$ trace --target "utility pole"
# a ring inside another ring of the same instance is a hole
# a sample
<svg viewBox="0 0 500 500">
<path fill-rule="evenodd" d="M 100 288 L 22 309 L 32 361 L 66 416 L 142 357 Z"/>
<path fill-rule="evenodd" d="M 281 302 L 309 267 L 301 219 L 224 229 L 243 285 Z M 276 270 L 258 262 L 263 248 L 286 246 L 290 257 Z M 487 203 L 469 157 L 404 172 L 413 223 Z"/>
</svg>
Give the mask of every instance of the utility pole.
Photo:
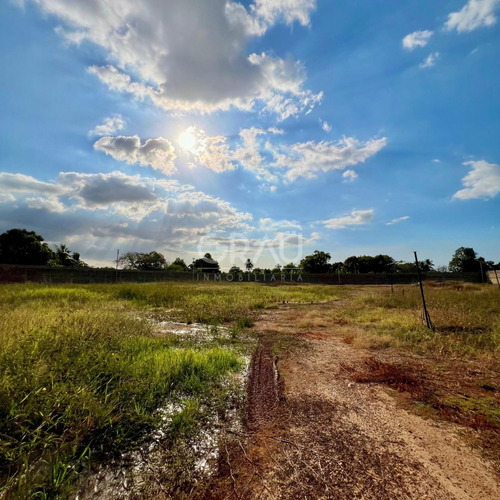
<svg viewBox="0 0 500 500">
<path fill-rule="evenodd" d="M 419 265 L 418 260 L 417 253 L 415 250 L 414 252 L 417 274 L 418 279 L 422 298 L 424 315 L 427 327 L 428 328 L 432 330 L 433 328 L 429 314 L 427 310 L 424 293 L 423 287 L 420 275 Z"/>
</svg>

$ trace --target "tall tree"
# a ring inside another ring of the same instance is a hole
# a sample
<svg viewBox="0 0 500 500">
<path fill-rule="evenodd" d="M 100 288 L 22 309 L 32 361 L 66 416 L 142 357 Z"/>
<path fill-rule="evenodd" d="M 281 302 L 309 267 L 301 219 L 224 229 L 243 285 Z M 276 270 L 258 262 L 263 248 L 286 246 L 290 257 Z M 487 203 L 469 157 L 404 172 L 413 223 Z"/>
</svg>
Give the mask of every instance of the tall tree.
<svg viewBox="0 0 500 500">
<path fill-rule="evenodd" d="M 359 261 L 358 257 L 354 256 L 351 256 L 344 261 L 344 266 L 343 266 L 346 273 L 352 273 L 350 274 L 358 273 L 360 272 L 359 267 Z"/>
<path fill-rule="evenodd" d="M 294 274 L 297 273 L 298 269 L 297 268 L 298 266 L 292 262 L 289 263 L 284 265 L 282 269 L 284 271 L 290 274 Z"/>
<path fill-rule="evenodd" d="M 254 267 L 254 265 L 250 258 L 249 258 L 246 260 L 245 267 L 248 272 L 251 272 Z"/>
<path fill-rule="evenodd" d="M 147 271 L 163 269 L 166 263 L 166 259 L 162 254 L 154 251 L 148 253 L 130 252 L 122 255 L 119 259 L 119 264 L 125 269 Z"/>
<path fill-rule="evenodd" d="M 451 272 L 479 272 L 480 268 L 479 261 L 477 258 L 477 254 L 473 248 L 467 247 L 459 247 L 455 252 L 450 262 L 448 267 Z"/>
<path fill-rule="evenodd" d="M 166 270 L 173 272 L 186 272 L 188 271 L 188 267 L 183 259 L 179 257 L 177 257 L 170 265 L 166 266 Z"/>
<path fill-rule="evenodd" d="M 395 263 L 395 271 L 399 273 L 416 273 L 416 268 L 414 261 L 410 262 L 399 261 Z M 425 272 L 434 271 L 434 266 L 433 262 L 429 259 L 424 260 L 419 262 L 419 267 L 420 271 Z"/>
<path fill-rule="evenodd" d="M 67 245 L 61 243 L 60 245 L 56 245 L 56 249 L 53 260 L 49 264 L 51 265 L 69 267 L 88 267 L 88 265 L 80 259 L 80 254 L 77 252 L 71 252 Z"/>
<path fill-rule="evenodd" d="M 35 265 L 47 265 L 54 256 L 53 252 L 44 241 L 43 237 L 35 232 L 24 229 L 13 228 L 0 235 L 0 263 L 6 264 Z"/>
<path fill-rule="evenodd" d="M 69 248 L 68 249 L 67 245 L 61 243 L 60 245 L 56 245 L 56 249 L 55 254 L 57 264 L 61 265 L 62 266 L 71 266 L 72 264 L 72 259 Z"/>
<path fill-rule="evenodd" d="M 329 261 L 332 256 L 328 253 L 321 251 L 315 250 L 313 254 L 305 257 L 301 260 L 300 265 L 305 273 L 324 273 L 328 272 L 329 268 Z"/>
</svg>

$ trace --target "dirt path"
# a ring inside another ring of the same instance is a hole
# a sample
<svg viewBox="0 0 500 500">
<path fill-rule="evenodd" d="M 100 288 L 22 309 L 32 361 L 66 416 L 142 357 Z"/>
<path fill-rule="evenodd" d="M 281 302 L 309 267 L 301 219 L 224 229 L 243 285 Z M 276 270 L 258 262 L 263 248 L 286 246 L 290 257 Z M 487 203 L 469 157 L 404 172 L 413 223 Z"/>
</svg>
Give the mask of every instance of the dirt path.
<svg viewBox="0 0 500 500">
<path fill-rule="evenodd" d="M 257 498 L 350 499 L 500 499 L 500 484 L 493 465 L 480 457 L 457 433 L 458 426 L 450 423 L 426 420 L 403 409 L 387 388 L 379 385 L 355 383 L 344 367 L 361 365 L 369 354 L 346 343 L 327 329 L 307 331 L 297 329 L 297 308 L 286 308 L 266 313 L 256 325 L 262 341 L 252 363 L 249 385 L 248 432 L 238 435 L 221 460 L 220 469 L 225 480 L 221 489 L 212 491 L 215 498 L 253 499 Z M 300 339 L 304 343 L 300 349 L 294 349 L 278 364 L 283 383 L 279 387 L 271 344 L 283 335 Z"/>
</svg>

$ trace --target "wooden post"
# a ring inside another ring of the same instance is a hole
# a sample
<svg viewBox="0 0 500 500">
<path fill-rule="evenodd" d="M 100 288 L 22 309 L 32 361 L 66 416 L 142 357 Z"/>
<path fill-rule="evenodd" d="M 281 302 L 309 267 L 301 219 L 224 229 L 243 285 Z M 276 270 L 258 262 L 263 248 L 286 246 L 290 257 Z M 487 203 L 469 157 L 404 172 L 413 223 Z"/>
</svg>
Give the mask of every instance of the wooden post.
<svg viewBox="0 0 500 500">
<path fill-rule="evenodd" d="M 499 278 L 497 272 L 496 268 L 495 270 L 494 268 L 495 275 L 499 289 L 500 287 L 500 283 Z"/>
<path fill-rule="evenodd" d="M 424 315 L 426 322 L 426 324 L 429 329 L 433 329 L 429 314 L 428 313 L 426 305 L 423 287 L 420 275 L 419 265 L 418 260 L 417 253 L 418 252 L 414 251 L 415 259 L 417 274 L 418 279 L 420 288 L 423 305 Z"/>
</svg>

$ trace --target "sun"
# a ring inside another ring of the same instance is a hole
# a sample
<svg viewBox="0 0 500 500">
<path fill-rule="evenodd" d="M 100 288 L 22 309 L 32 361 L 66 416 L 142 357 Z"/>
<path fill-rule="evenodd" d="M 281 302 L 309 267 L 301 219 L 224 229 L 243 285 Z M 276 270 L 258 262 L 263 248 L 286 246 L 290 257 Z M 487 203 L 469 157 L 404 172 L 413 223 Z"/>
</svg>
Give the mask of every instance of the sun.
<svg viewBox="0 0 500 500">
<path fill-rule="evenodd" d="M 190 152 L 195 152 L 197 143 L 197 139 L 196 135 L 192 132 L 192 127 L 189 127 L 179 136 L 178 141 L 181 148 Z"/>
</svg>

